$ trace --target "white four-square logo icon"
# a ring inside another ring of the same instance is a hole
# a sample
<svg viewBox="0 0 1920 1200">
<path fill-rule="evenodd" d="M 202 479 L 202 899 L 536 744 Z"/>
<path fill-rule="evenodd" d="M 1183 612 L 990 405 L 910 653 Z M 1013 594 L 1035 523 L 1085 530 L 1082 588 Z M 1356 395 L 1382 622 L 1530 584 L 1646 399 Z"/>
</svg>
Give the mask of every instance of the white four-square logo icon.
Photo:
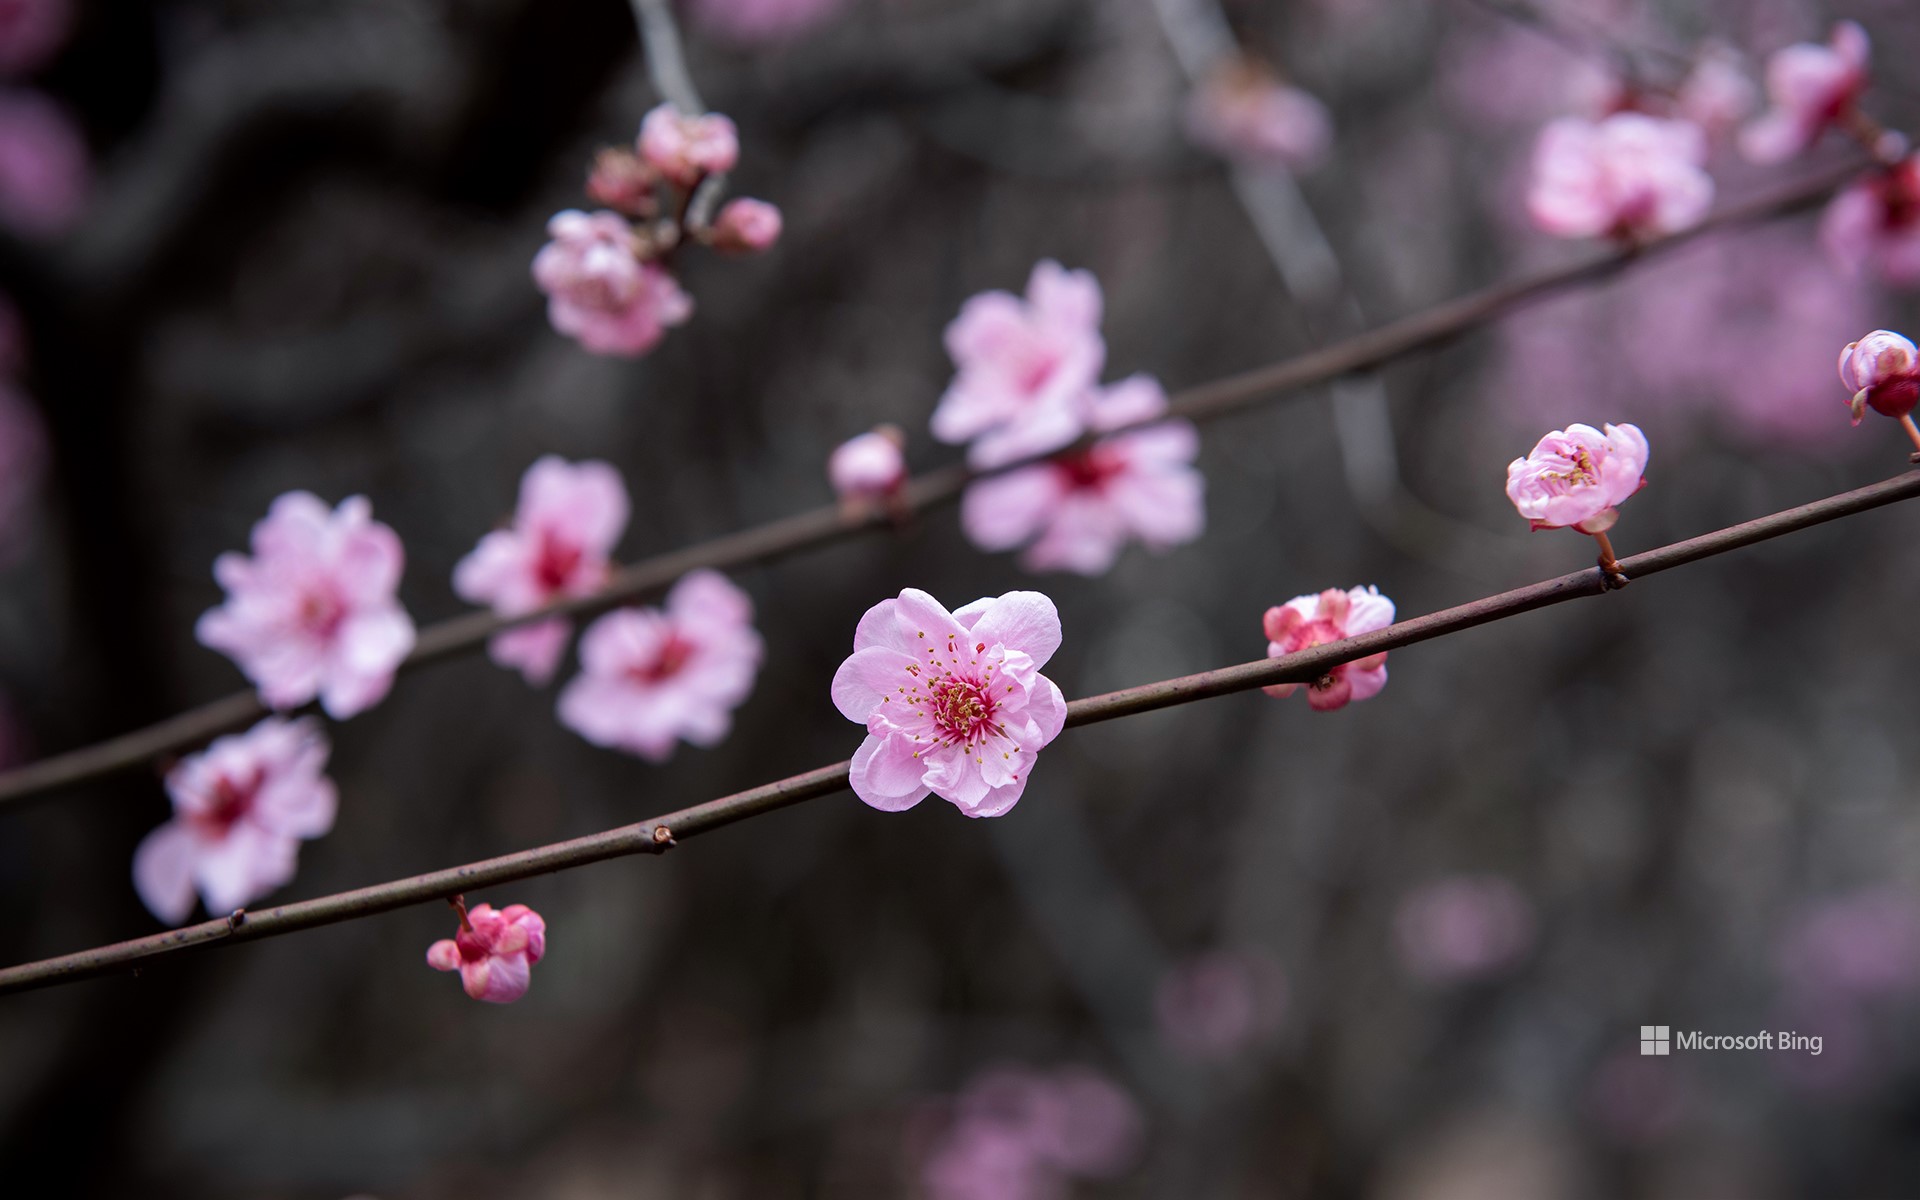
<svg viewBox="0 0 1920 1200">
<path fill-rule="evenodd" d="M 1670 1027 L 1646 1025 L 1641 1027 L 1641 1055 L 1668 1055 L 1670 1051 Z"/>
</svg>

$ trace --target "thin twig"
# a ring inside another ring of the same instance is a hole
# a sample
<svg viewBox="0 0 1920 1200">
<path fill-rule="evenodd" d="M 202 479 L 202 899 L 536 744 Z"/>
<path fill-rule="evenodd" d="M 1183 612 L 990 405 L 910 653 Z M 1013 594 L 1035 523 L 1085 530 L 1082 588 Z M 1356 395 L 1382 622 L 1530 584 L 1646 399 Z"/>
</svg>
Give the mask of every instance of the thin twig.
<svg viewBox="0 0 1920 1200">
<path fill-rule="evenodd" d="M 1606 279 L 1634 263 L 1657 256 L 1714 231 L 1787 216 L 1821 202 L 1860 171 L 1854 163 L 1732 206 L 1694 229 L 1635 248 L 1607 250 L 1578 262 L 1487 287 L 1296 358 L 1185 389 L 1173 397 L 1169 415 L 1200 421 L 1214 420 L 1288 393 L 1365 372 L 1461 336 L 1505 314 L 1570 289 Z M 481 648 L 495 633 L 552 616 L 586 617 L 642 599 L 696 568 L 737 569 L 843 539 L 869 529 L 894 527 L 889 514 L 850 514 L 828 505 L 640 562 L 616 572 L 604 589 L 592 595 L 561 600 L 510 619 L 478 610 L 424 628 L 402 671 Z M 233 694 L 148 727 L 0 774 L 0 806 L 144 765 L 165 754 L 182 751 L 257 720 L 268 711 L 249 691 Z M 916 514 L 953 500 L 978 476 L 1015 469 L 1046 457 L 1039 456 L 980 473 L 954 465 L 912 479 L 903 492 L 899 512 Z"/>
<path fill-rule="evenodd" d="M 647 62 L 649 77 L 660 96 L 688 116 L 703 115 L 707 110 L 685 61 L 683 45 L 669 0 L 631 0 Z"/>
<path fill-rule="evenodd" d="M 344 921 L 618 857 L 654 852 L 730 824 L 845 789 L 850 763 L 840 762 L 780 781 L 608 831 L 445 870 L 329 896 L 248 912 L 242 924 L 221 918 L 159 934 L 0 970 L 0 994 L 34 989 L 119 971 L 158 956 L 201 946 L 248 941 Z M 1340 664 L 1608 590 L 1600 569 L 1590 568 L 1398 623 L 1381 630 L 1276 658 L 1253 661 L 1073 701 L 1067 707 L 1066 727 L 1078 727 L 1279 683 L 1310 683 Z M 1627 558 L 1620 568 L 1638 579 L 1806 528 L 1920 496 L 1920 470 Z"/>
</svg>

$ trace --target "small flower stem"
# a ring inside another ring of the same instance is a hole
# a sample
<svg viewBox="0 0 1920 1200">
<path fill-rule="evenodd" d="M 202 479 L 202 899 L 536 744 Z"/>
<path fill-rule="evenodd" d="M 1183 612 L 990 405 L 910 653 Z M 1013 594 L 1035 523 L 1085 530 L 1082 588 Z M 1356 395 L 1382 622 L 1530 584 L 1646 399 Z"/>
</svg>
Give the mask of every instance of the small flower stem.
<svg viewBox="0 0 1920 1200">
<path fill-rule="evenodd" d="M 1622 588 L 1630 581 L 1620 566 L 1609 538 L 1605 532 L 1595 532 L 1590 535 L 1598 542 L 1599 552 L 1598 564 L 1608 590 Z"/>
<path fill-rule="evenodd" d="M 1902 415 L 1899 419 L 1900 424 L 1916 447 L 1916 451 L 1920 453 L 1920 425 L 1917 425 L 1912 413 Z"/>
<path fill-rule="evenodd" d="M 1887 129 L 1857 106 L 1849 107 L 1840 122 L 1842 128 L 1878 162 L 1888 166 L 1898 163 L 1898 155 L 1889 151 L 1899 147 L 1904 138 L 1890 143 Z"/>
<path fill-rule="evenodd" d="M 448 898 L 448 903 L 458 914 L 461 932 L 471 934 L 473 930 L 469 920 L 463 894 L 458 894 Z"/>
</svg>

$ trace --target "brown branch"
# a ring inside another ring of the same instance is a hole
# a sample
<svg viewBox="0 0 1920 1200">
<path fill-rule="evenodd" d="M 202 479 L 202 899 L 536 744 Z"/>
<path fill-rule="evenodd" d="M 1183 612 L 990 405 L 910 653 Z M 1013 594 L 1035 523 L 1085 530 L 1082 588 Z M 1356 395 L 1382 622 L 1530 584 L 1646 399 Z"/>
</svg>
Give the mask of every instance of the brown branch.
<svg viewBox="0 0 1920 1200">
<path fill-rule="evenodd" d="M 163 933 L 0 970 L 0 994 L 42 988 L 131 968 L 151 958 L 201 946 L 248 941 L 344 921 L 618 857 L 661 852 L 674 844 L 735 822 L 840 791 L 847 785 L 849 762 L 840 763 L 619 828 L 466 865 L 324 897 L 219 918 Z M 1276 658 L 1258 660 L 1073 701 L 1068 706 L 1067 727 L 1077 727 L 1274 684 L 1312 682 L 1339 664 L 1609 590 L 1600 570 L 1593 567 L 1395 624 L 1385 629 Z M 1619 564 L 1630 577 L 1641 578 L 1813 526 L 1920 496 L 1920 470 L 1873 485 L 1629 557 Z"/>
<path fill-rule="evenodd" d="M 1302 356 L 1186 389 L 1173 397 L 1170 415 L 1203 421 L 1222 417 L 1278 396 L 1369 370 L 1465 334 L 1509 312 L 1572 288 L 1602 280 L 1630 266 L 1717 230 L 1787 216 L 1817 204 L 1857 174 L 1860 165 L 1851 164 L 1730 207 L 1694 229 L 1640 247 L 1606 251 L 1569 266 L 1551 269 L 1474 292 Z M 733 569 L 764 562 L 891 524 L 890 515 L 847 513 L 828 505 L 637 563 L 616 572 L 606 588 L 594 595 L 563 600 L 511 619 L 476 610 L 425 628 L 403 670 L 481 648 L 496 632 L 554 615 L 585 617 L 639 600 L 696 568 Z M 179 752 L 258 719 L 268 711 L 251 693 L 242 691 L 151 726 L 0 774 L 0 806 L 143 765 L 164 754 Z M 979 473 L 954 465 L 912 479 L 902 497 L 905 512 L 921 512 L 955 499 Z M 1037 460 L 1029 459 L 996 469 L 1010 470 Z"/>
</svg>

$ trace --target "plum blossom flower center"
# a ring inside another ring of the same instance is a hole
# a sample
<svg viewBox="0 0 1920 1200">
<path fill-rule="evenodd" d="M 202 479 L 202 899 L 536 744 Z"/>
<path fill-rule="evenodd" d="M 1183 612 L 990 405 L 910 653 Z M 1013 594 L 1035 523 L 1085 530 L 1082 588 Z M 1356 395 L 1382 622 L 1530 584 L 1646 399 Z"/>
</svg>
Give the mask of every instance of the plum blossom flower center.
<svg viewBox="0 0 1920 1200">
<path fill-rule="evenodd" d="M 661 683 L 679 673 L 691 658 L 697 648 L 695 644 L 681 636 L 678 632 L 669 632 L 652 661 L 629 668 L 627 674 L 634 682 L 651 685 Z"/>
<path fill-rule="evenodd" d="M 300 602 L 299 621 L 302 627 L 323 638 L 330 638 L 336 633 L 345 615 L 345 606 L 331 588 L 317 587 L 304 592 Z"/>
<path fill-rule="evenodd" d="M 549 535 L 543 539 L 539 558 L 535 566 L 535 576 L 540 586 L 551 592 L 562 591 L 570 581 L 584 556 L 583 548 L 567 539 Z"/>
<path fill-rule="evenodd" d="M 971 748 L 985 742 L 990 736 L 1004 735 L 1005 730 L 995 719 L 997 708 L 986 677 L 978 679 L 949 673 L 936 676 L 929 689 L 929 702 L 937 734 L 943 743 Z M 989 665 L 985 674 L 990 677 L 993 668 Z"/>
<path fill-rule="evenodd" d="M 237 783 L 232 776 L 222 775 L 214 785 L 211 804 L 205 811 L 191 815 L 192 824 L 205 836 L 216 839 L 225 837 L 230 829 L 251 811 L 255 796 L 262 781 L 260 772 L 256 770 Z"/>
<path fill-rule="evenodd" d="M 1103 488 L 1107 482 L 1125 471 L 1128 464 L 1108 446 L 1096 445 L 1083 452 L 1065 455 L 1056 460 L 1071 486 L 1081 490 L 1097 490 Z"/>
<path fill-rule="evenodd" d="M 1570 457 L 1563 448 L 1555 452 L 1568 465 L 1566 470 L 1549 470 L 1540 473 L 1537 478 L 1544 483 L 1551 485 L 1549 490 L 1558 495 L 1563 495 L 1575 488 L 1593 486 L 1599 482 L 1600 473 L 1590 450 L 1583 446 L 1576 446 Z"/>
</svg>

